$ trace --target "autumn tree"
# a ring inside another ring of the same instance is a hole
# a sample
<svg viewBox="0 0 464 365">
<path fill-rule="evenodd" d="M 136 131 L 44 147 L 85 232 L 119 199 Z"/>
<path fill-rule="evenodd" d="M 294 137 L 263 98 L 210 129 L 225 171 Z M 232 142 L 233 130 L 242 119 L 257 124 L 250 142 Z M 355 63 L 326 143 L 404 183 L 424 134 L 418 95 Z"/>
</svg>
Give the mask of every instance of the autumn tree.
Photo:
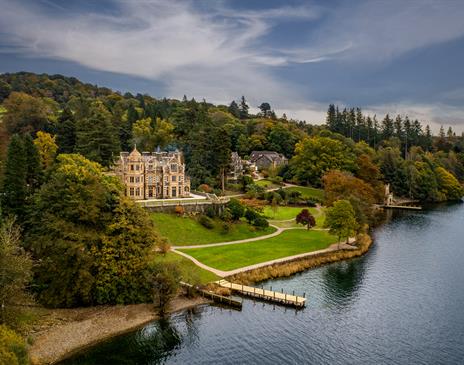
<svg viewBox="0 0 464 365">
<path fill-rule="evenodd" d="M 55 141 L 57 137 L 45 132 L 39 131 L 35 140 L 34 139 L 34 143 L 37 149 L 38 153 L 40 157 L 40 161 L 44 170 L 48 169 L 53 163 L 58 149 L 57 143 L 56 145 Z"/>
<path fill-rule="evenodd" d="M 336 235 L 338 238 L 338 242 L 340 243 L 341 238 L 346 238 L 348 243 L 349 236 L 350 238 L 355 232 L 357 228 L 357 223 L 355 217 L 355 213 L 351 204 L 348 200 L 337 200 L 333 205 L 333 206 L 327 209 L 325 223 L 324 221 L 324 226 L 329 229 L 329 233 Z"/>
<path fill-rule="evenodd" d="M 302 209 L 300 213 L 296 216 L 296 222 L 297 224 L 301 224 L 308 227 L 307 228 L 308 230 L 316 225 L 316 222 L 314 216 L 310 213 L 308 209 Z"/>
<path fill-rule="evenodd" d="M 26 288 L 31 278 L 32 261 L 29 255 L 22 247 L 20 230 L 19 226 L 15 224 L 14 219 L 8 219 L 2 224 L 0 224 L 0 266 L 1 270 L 0 281 L 0 324 L 5 323 L 10 325 L 14 324 L 21 310 L 18 305 L 22 304 L 26 304 L 30 302 L 30 298 L 26 290 Z"/>
<path fill-rule="evenodd" d="M 3 120 L 10 134 L 19 133 L 33 133 L 45 129 L 50 119 L 56 111 L 57 108 L 56 103 L 50 100 L 46 101 L 43 99 L 34 97 L 28 94 L 21 92 L 12 92 L 3 104 L 7 111 L 3 116 Z"/>
</svg>

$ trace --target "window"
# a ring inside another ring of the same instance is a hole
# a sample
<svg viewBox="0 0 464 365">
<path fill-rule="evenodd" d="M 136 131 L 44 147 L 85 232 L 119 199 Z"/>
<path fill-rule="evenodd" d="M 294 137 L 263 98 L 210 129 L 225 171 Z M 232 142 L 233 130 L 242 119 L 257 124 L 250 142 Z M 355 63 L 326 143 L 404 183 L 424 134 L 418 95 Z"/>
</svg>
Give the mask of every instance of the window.
<svg viewBox="0 0 464 365">
<path fill-rule="evenodd" d="M 129 179 L 130 183 L 133 183 L 134 182 L 134 178 L 132 175 Z"/>
<path fill-rule="evenodd" d="M 149 197 L 153 197 L 153 189 L 149 189 Z"/>
<path fill-rule="evenodd" d="M 130 193 L 129 194 L 131 197 L 134 196 L 134 188 L 132 187 L 129 189 Z"/>
<path fill-rule="evenodd" d="M 183 195 L 182 194 L 182 188 L 180 187 L 179 186 L 178 191 L 179 196 Z"/>
<path fill-rule="evenodd" d="M 174 187 L 172 189 L 172 197 L 176 197 L 177 195 L 177 189 L 178 188 Z"/>
<path fill-rule="evenodd" d="M 137 163 L 136 167 L 136 171 L 139 171 L 140 169 L 140 167 Z"/>
<path fill-rule="evenodd" d="M 173 183 L 174 182 L 176 181 L 176 175 L 172 175 L 171 179 Z"/>
<path fill-rule="evenodd" d="M 148 183 L 151 184 L 153 183 L 153 176 L 149 176 L 148 179 Z"/>
<path fill-rule="evenodd" d="M 136 188 L 135 193 L 136 196 L 140 196 L 140 188 Z"/>
<path fill-rule="evenodd" d="M 134 171 L 134 166 L 132 163 L 130 166 L 130 170 L 133 171 Z"/>
<path fill-rule="evenodd" d="M 135 180 L 136 183 L 139 183 L 140 182 L 140 178 L 138 177 L 136 177 Z"/>
<path fill-rule="evenodd" d="M 170 167 L 172 172 L 177 172 L 177 165 L 175 164 L 171 164 L 171 166 Z"/>
</svg>

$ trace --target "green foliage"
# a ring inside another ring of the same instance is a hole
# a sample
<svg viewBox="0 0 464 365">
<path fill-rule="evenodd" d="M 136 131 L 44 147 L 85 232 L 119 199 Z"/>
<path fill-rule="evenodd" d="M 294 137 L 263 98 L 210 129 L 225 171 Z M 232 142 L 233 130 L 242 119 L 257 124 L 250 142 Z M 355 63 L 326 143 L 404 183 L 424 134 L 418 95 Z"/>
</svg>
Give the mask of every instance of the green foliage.
<svg viewBox="0 0 464 365">
<path fill-rule="evenodd" d="M 295 150 L 295 155 L 291 161 L 291 168 L 295 177 L 299 182 L 307 184 L 320 185 L 322 175 L 327 171 L 335 169 L 351 171 L 355 170 L 355 156 L 349 147 L 340 141 L 326 137 L 314 137 L 310 138 L 306 138 L 297 144 Z"/>
<path fill-rule="evenodd" d="M 89 159 L 99 163 L 105 166 L 109 166 L 112 162 L 114 155 L 118 153 L 120 149 L 118 133 L 115 127 L 111 121 L 111 114 L 101 102 L 96 102 L 90 107 L 89 115 L 77 121 L 76 130 L 77 142 L 74 150 Z"/>
<path fill-rule="evenodd" d="M 0 266 L 1 270 L 0 281 L 0 323 L 6 323 L 14 326 L 18 315 L 21 310 L 17 305 L 29 302 L 29 298 L 26 292 L 26 287 L 31 277 L 32 261 L 28 253 L 27 254 L 21 246 L 20 228 L 14 222 L 11 218 L 0 225 Z"/>
<path fill-rule="evenodd" d="M 172 143 L 174 126 L 168 121 L 157 118 L 154 122 L 150 117 L 136 121 L 133 125 L 132 130 L 133 141 L 138 145 L 140 150 L 145 151 L 155 151 L 157 147 L 164 148 L 170 143 Z"/>
<path fill-rule="evenodd" d="M 251 223 L 256 220 L 259 216 L 259 215 L 255 210 L 251 208 L 247 208 L 244 216 L 247 220 L 250 224 Z"/>
<path fill-rule="evenodd" d="M 268 227 L 269 227 L 269 222 L 263 217 L 259 216 L 253 221 L 253 225 L 260 228 L 260 229 L 264 229 Z"/>
<path fill-rule="evenodd" d="M 447 200 L 458 200 L 462 198 L 464 194 L 464 188 L 459 182 L 451 173 L 447 171 L 442 167 L 437 167 L 436 172 L 437 178 L 440 192 L 445 195 Z"/>
<path fill-rule="evenodd" d="M 214 227 L 214 223 L 212 219 L 205 215 L 201 215 L 198 220 L 199 223 L 203 226 L 208 229 L 213 229 Z"/>
<path fill-rule="evenodd" d="M 146 299 L 149 294 L 146 285 L 140 279 L 144 273 L 149 252 L 157 240 L 152 223 L 144 210 L 122 196 L 119 184 L 115 179 L 104 175 L 100 166 L 79 155 L 59 155 L 47 181 L 35 197 L 29 220 L 30 228 L 26 236 L 26 243 L 40 263 L 35 269 L 35 282 L 39 301 L 49 306 L 73 306 L 110 303 L 124 303 L 139 302 Z"/>
<path fill-rule="evenodd" d="M 27 193 L 27 186 L 26 182 L 27 174 L 27 163 L 23 140 L 19 135 L 13 135 L 9 144 L 8 149 L 4 175 L 2 183 L 2 192 L 1 203 L 4 216 L 5 215 L 15 215 L 22 219 L 25 213 L 25 205 Z"/>
<path fill-rule="evenodd" d="M 25 365 L 29 364 L 29 361 L 27 352 L 26 345 L 23 339 L 11 329 L 4 325 L 0 325 L 0 365 Z"/>
<path fill-rule="evenodd" d="M 177 265 L 170 263 L 161 264 L 157 263 L 152 265 L 147 273 L 145 279 L 151 287 L 152 298 L 155 305 L 160 311 L 161 313 L 165 312 L 170 301 L 177 293 L 179 289 L 181 274 Z"/>
<path fill-rule="evenodd" d="M 351 204 L 348 200 L 339 200 L 334 203 L 332 207 L 327 209 L 325 223 L 325 227 L 330 228 L 329 232 L 337 236 L 339 241 L 342 237 L 347 239 L 354 234 L 356 230 L 358 225 L 355 218 L 355 213 L 353 208 Z"/>
<path fill-rule="evenodd" d="M 228 208 L 231 214 L 232 220 L 236 221 L 243 217 L 245 213 L 245 207 L 236 199 L 232 198 L 227 205 L 227 210 Z"/>
</svg>

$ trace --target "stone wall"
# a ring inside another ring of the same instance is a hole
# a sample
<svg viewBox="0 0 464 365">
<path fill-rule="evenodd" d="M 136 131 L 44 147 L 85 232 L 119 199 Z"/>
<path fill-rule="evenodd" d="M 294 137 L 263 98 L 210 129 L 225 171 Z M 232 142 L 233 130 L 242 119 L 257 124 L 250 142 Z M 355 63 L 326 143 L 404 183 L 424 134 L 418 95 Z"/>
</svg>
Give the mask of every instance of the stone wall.
<svg viewBox="0 0 464 365">
<path fill-rule="evenodd" d="M 198 213 L 202 214 L 206 212 L 209 207 L 211 207 L 215 210 L 217 214 L 221 214 L 224 210 L 226 202 L 201 201 L 203 202 L 193 202 L 171 203 L 167 202 L 163 204 L 143 204 L 143 202 L 140 202 L 143 207 L 147 210 L 151 212 L 171 213 L 175 213 L 175 210 L 178 205 L 182 206 L 186 214 L 187 213 Z"/>
</svg>

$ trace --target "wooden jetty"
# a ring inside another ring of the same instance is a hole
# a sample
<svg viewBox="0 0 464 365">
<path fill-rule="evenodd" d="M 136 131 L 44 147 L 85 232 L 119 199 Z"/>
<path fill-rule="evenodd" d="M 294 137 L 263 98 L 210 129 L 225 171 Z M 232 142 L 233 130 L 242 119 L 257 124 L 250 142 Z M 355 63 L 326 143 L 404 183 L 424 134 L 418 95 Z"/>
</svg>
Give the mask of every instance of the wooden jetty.
<svg viewBox="0 0 464 365">
<path fill-rule="evenodd" d="M 413 210 L 422 210 L 422 207 L 420 206 L 399 205 L 398 205 L 377 205 L 381 208 L 388 209 L 396 209 Z"/>
<path fill-rule="evenodd" d="M 242 302 L 226 296 L 219 295 L 210 291 L 204 290 L 198 287 L 191 284 L 187 283 L 180 281 L 181 286 L 182 286 L 195 291 L 204 297 L 208 298 L 212 300 L 216 303 L 219 303 L 225 305 L 241 310 L 242 306 Z"/>
<path fill-rule="evenodd" d="M 221 280 L 216 282 L 219 286 L 230 289 L 243 295 L 249 296 L 272 302 L 295 307 L 301 308 L 305 306 L 306 299 L 305 295 L 301 296 L 297 296 L 294 292 L 291 294 L 284 293 L 283 290 L 281 292 L 273 291 L 271 286 L 271 290 L 267 290 L 263 288 L 258 288 L 229 282 L 226 280 Z"/>
</svg>

